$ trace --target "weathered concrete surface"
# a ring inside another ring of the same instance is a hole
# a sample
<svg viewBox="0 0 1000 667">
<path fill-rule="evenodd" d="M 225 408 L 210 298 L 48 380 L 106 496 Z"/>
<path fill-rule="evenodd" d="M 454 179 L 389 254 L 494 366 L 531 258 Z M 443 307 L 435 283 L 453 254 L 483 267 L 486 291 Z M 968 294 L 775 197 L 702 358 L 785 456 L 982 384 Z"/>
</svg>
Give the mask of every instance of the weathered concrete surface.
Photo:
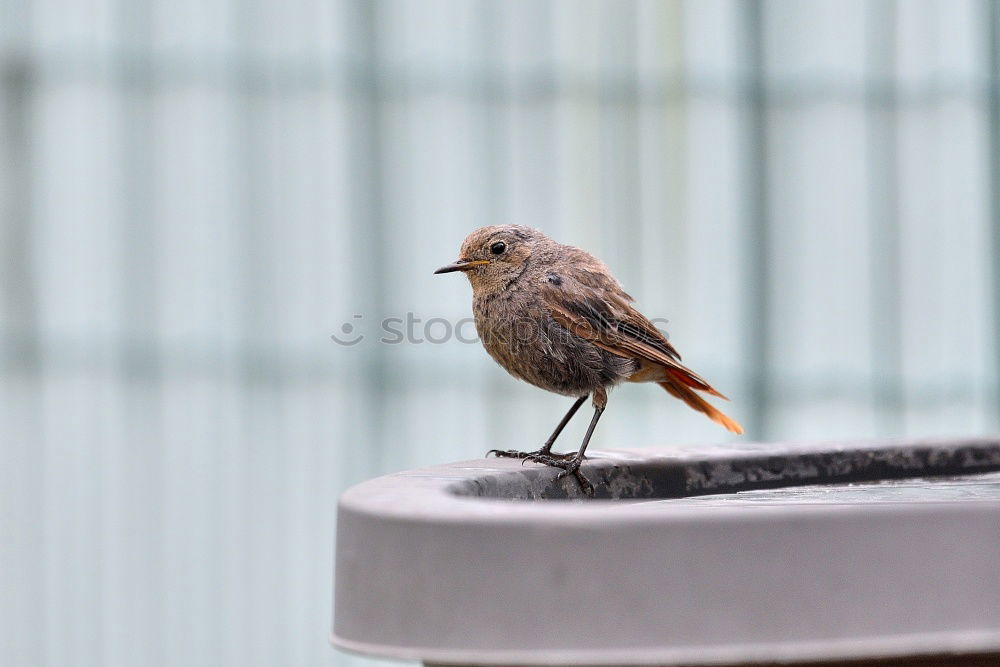
<svg viewBox="0 0 1000 667">
<path fill-rule="evenodd" d="M 480 460 L 390 475 L 355 486 L 340 499 L 333 643 L 347 649 L 384 656 L 453 664 L 706 664 L 745 661 L 791 661 L 1000 652 L 1000 475 L 1000 439 L 843 444 L 797 443 L 596 453 L 583 469 L 602 499 L 573 502 L 529 502 L 580 496 L 574 479 L 554 480 L 558 471 L 507 459 Z"/>
<path fill-rule="evenodd" d="M 595 459 L 588 462 L 587 476 L 595 485 L 595 497 L 609 499 L 636 498 L 675 498 L 712 493 L 726 493 L 749 489 L 783 487 L 806 484 L 868 481 L 932 475 L 951 475 L 982 471 L 1000 470 L 1000 439 L 967 439 L 844 443 L 756 443 L 740 446 L 712 446 L 654 450 L 619 450 L 594 454 Z M 555 472 L 548 475 L 537 466 L 530 466 L 518 477 L 505 468 L 502 475 L 488 474 L 470 478 L 453 488 L 454 492 L 464 495 L 513 499 L 546 499 L 583 497 L 578 486 L 570 477 L 553 484 Z"/>
</svg>

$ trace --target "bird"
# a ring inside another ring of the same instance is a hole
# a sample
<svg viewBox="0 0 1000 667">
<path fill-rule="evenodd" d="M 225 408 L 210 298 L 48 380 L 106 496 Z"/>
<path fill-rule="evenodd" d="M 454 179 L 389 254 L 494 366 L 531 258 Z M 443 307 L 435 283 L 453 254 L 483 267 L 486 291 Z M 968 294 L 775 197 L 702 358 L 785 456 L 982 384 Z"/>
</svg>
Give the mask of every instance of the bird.
<svg viewBox="0 0 1000 667">
<path fill-rule="evenodd" d="M 474 322 L 481 342 L 488 354 L 512 376 L 546 390 L 574 398 L 574 403 L 539 450 L 529 451 L 493 449 L 486 453 L 541 463 L 562 469 L 559 478 L 573 474 L 587 494 L 593 495 L 593 486 L 580 471 L 588 444 L 607 405 L 609 389 L 624 382 L 652 382 L 736 435 L 744 432 L 741 425 L 706 401 L 699 393 L 729 400 L 683 363 L 675 347 L 655 325 L 634 307 L 634 301 L 604 263 L 583 249 L 555 241 L 538 229 L 512 224 L 486 226 L 472 231 L 462 242 L 459 259 L 436 270 L 434 274 L 463 272 L 472 286 Z M 551 452 L 557 438 L 589 396 L 594 412 L 584 438 L 576 453 L 558 454 Z"/>
</svg>

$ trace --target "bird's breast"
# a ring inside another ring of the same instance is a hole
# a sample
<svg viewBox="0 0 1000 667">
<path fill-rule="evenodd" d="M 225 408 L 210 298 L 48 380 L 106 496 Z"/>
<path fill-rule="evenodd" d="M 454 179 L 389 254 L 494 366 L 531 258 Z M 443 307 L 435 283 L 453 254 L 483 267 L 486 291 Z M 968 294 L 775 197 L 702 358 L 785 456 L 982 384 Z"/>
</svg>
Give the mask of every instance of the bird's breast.
<svg viewBox="0 0 1000 667">
<path fill-rule="evenodd" d="M 535 305 L 510 299 L 494 298 L 477 302 L 474 307 L 475 323 L 482 343 L 486 350 L 500 365 L 513 374 L 522 378 L 526 375 L 529 365 L 540 360 L 547 353 L 548 340 L 546 319 L 551 319 Z"/>
<path fill-rule="evenodd" d="M 578 396 L 621 381 L 630 375 L 638 365 L 632 360 L 616 356 L 573 334 L 556 322 L 544 306 L 528 298 L 492 298 L 474 300 L 474 313 L 477 330 L 484 347 L 494 360 L 512 375 L 542 388 L 562 394 Z"/>
</svg>

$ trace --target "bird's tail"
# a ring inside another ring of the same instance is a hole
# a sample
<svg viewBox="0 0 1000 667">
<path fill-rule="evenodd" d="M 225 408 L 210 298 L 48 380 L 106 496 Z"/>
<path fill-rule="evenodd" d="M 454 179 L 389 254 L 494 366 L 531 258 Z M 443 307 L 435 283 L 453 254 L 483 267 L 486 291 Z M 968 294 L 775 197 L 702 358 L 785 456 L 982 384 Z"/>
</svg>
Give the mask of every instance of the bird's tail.
<svg viewBox="0 0 1000 667">
<path fill-rule="evenodd" d="M 676 375 L 671 374 L 673 379 L 658 382 L 668 393 L 683 401 L 691 408 L 702 413 L 731 432 L 742 435 L 743 429 L 741 425 L 714 407 L 697 394 Z M 713 395 L 722 395 L 712 390 Z"/>
</svg>

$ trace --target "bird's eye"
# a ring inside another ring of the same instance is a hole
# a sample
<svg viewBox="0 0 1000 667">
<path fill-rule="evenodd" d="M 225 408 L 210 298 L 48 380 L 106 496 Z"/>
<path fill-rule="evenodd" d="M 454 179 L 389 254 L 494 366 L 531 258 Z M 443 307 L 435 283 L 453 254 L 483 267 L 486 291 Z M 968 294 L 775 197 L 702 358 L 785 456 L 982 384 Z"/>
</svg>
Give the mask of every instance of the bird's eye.
<svg viewBox="0 0 1000 667">
<path fill-rule="evenodd" d="M 502 241 L 494 242 L 490 247 L 490 252 L 495 255 L 499 255 L 503 253 L 506 249 L 506 243 Z"/>
</svg>

